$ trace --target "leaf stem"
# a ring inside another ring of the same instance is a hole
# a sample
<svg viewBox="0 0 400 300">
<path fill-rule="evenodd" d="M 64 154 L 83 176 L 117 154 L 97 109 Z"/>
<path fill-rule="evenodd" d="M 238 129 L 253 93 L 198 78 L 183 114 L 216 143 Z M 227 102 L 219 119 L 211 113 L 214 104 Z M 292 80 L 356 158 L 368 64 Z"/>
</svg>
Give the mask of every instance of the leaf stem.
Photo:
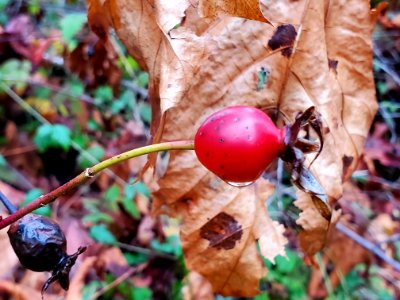
<svg viewBox="0 0 400 300">
<path fill-rule="evenodd" d="M 194 150 L 194 142 L 191 140 L 182 140 L 180 141 L 174 141 L 155 144 L 150 145 L 134 149 L 117 155 L 99 163 L 81 173 L 71 180 L 45 195 L 43 195 L 27 205 L 16 211 L 6 218 L 0 220 L 0 229 L 2 229 L 35 210 L 45 205 L 50 203 L 60 196 L 65 194 L 78 186 L 83 184 L 91 178 L 103 170 L 109 168 L 109 167 L 132 158 L 156 152 L 174 150 Z"/>
</svg>

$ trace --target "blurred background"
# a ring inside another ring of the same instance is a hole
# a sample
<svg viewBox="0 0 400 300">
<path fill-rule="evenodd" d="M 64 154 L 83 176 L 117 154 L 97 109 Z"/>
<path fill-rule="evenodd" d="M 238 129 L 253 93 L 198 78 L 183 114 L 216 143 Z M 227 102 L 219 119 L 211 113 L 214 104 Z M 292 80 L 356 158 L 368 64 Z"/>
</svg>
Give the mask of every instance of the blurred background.
<svg viewBox="0 0 400 300">
<path fill-rule="evenodd" d="M 22 206 L 66 182 L 91 165 L 121 152 L 148 144 L 150 140 L 151 109 L 147 96 L 148 76 L 138 65 L 112 32 L 112 47 L 105 47 L 88 28 L 85 1 L 46 1 L 0 0 L 0 189 L 16 206 Z M 269 212 L 272 217 L 285 225 L 289 242 L 286 258 L 278 257 L 276 266 L 266 262 L 269 272 L 259 285 L 263 293 L 253 299 L 400 299 L 400 275 L 391 263 L 376 256 L 377 252 L 400 261 L 400 147 L 399 143 L 400 91 L 400 1 L 392 1 L 386 11 L 379 17 L 373 36 L 374 70 L 379 107 L 359 167 L 345 187 L 345 193 L 339 203 L 346 216 L 345 227 L 333 232 L 326 250 L 317 257 L 318 266 L 310 267 L 305 264 L 295 238 L 298 229 L 295 222 L 299 212 L 293 205 L 295 193 L 287 175 L 283 173 L 283 185 L 279 195 L 282 201 L 270 201 Z M 212 294 L 210 285 L 199 275 L 186 269 L 179 241 L 178 220 L 150 217 L 151 196 L 149 186 L 151 180 L 135 181 L 147 158 L 141 157 L 111 168 L 74 192 L 36 211 L 57 221 L 65 232 L 68 242 L 68 253 L 74 253 L 80 245 L 91 245 L 72 270 L 70 291 L 65 292 L 56 284 L 51 286 L 44 299 L 235 299 Z M 0 234 L 0 299 L 40 299 L 40 289 L 50 274 L 32 272 L 21 267 L 9 243 L 5 229 Z M 372 1 L 372 7 L 381 1 Z M 0 207 L 3 216 L 6 210 Z"/>
</svg>

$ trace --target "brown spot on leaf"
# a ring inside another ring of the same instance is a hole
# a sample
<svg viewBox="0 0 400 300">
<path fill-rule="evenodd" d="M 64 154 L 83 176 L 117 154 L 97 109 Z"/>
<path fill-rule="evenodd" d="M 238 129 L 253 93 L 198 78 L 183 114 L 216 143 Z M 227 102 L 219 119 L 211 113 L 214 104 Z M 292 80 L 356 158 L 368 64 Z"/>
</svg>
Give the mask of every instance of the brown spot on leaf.
<svg viewBox="0 0 400 300">
<path fill-rule="evenodd" d="M 338 60 L 330 59 L 328 59 L 328 63 L 329 69 L 333 71 L 336 75 L 337 73 Z"/>
<path fill-rule="evenodd" d="M 222 212 L 217 215 L 204 225 L 200 230 L 200 236 L 210 242 L 210 247 L 214 247 L 218 249 L 223 249 L 228 250 L 234 248 L 237 241 L 241 239 L 243 233 L 242 226 L 230 215 L 226 213 Z"/>
<path fill-rule="evenodd" d="M 294 42 L 296 38 L 297 33 L 295 27 L 291 24 L 287 24 L 283 25 L 280 25 L 276 30 L 271 38 L 268 42 L 268 46 L 273 50 L 275 50 L 282 47 L 288 47 L 284 49 L 281 52 L 283 56 L 288 57 L 292 54 Z"/>
<path fill-rule="evenodd" d="M 343 178 L 345 178 L 347 177 L 347 173 L 354 159 L 354 157 L 345 155 L 342 157 L 343 167 Z"/>
</svg>

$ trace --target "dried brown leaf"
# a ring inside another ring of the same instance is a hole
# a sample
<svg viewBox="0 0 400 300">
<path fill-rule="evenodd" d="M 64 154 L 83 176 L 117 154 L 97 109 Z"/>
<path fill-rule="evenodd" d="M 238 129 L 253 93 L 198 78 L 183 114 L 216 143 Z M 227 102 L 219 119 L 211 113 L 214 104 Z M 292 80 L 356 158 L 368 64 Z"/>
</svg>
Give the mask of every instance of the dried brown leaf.
<svg viewBox="0 0 400 300">
<path fill-rule="evenodd" d="M 326 220 L 319 212 L 311 196 L 301 191 L 297 191 L 297 200 L 293 203 L 302 211 L 299 216 L 299 217 L 296 221 L 297 224 L 301 226 L 303 230 L 299 234 L 300 245 L 305 254 L 311 258 L 315 254 L 322 249 L 325 245 L 329 229 L 338 221 L 340 215 L 340 211 L 333 211 L 331 221 Z"/>
<path fill-rule="evenodd" d="M 66 65 L 69 70 L 74 73 L 87 84 L 89 88 L 95 88 L 101 85 L 108 84 L 113 88 L 114 92 L 118 92 L 120 81 L 123 73 L 118 65 L 118 55 L 112 45 L 102 39 L 98 39 L 95 35 L 89 35 L 86 40 L 81 42 L 71 53 L 67 53 L 66 59 Z"/>
<path fill-rule="evenodd" d="M 8 277 L 12 275 L 12 272 L 15 266 L 19 265 L 19 261 L 10 243 L 7 233 L 8 228 L 0 231 L 0 255 L 2 258 L 0 262 L 0 270 L 3 270 L 3 274 L 1 274 L 5 277 Z"/>
<path fill-rule="evenodd" d="M 262 13 L 260 9 L 258 0 L 242 0 L 238 1 L 222 0 L 199 0 L 199 10 L 202 17 L 214 19 L 221 15 L 225 15 L 245 18 L 247 19 L 260 21 L 269 23 L 269 22 Z"/>
<path fill-rule="evenodd" d="M 104 41 L 108 40 L 108 32 L 111 20 L 110 19 L 109 10 L 107 6 L 107 0 L 87 0 L 88 12 L 88 23 L 91 29 L 98 37 Z"/>
<path fill-rule="evenodd" d="M 286 56 L 280 47 L 273 51 L 268 45 L 276 30 L 267 23 L 223 16 L 205 23 L 195 14 L 196 0 L 184 10 L 186 3 L 181 1 L 170 17 L 180 18 L 180 12 L 185 11 L 186 17 L 178 28 L 161 25 L 160 12 L 168 13 L 170 5 L 157 0 L 152 7 L 147 1 L 109 1 L 113 23 L 119 36 L 131 53 L 150 74 L 150 94 L 156 118 L 153 126 L 158 127 L 157 113 L 166 111 L 163 140 L 192 139 L 199 124 L 211 113 L 222 107 L 238 104 L 279 109 L 289 122 L 300 112 L 312 106 L 323 116 L 324 148 L 311 169 L 332 201 L 336 201 L 342 194 L 342 181 L 349 177 L 356 165 L 377 106 L 374 91 L 370 34 L 373 26 L 368 1 L 346 0 L 333 1 L 307 0 L 261 1 L 263 15 L 274 24 L 290 23 L 296 31 L 295 40 L 290 37 L 290 43 L 276 43 L 293 49 Z M 182 238 L 187 264 L 210 280 L 215 290 L 224 294 L 247 295 L 257 293 L 257 279 L 265 274 L 254 244 L 258 232 L 249 230 L 257 221 L 261 232 L 266 232 L 267 221 L 260 222 L 252 217 L 261 213 L 254 201 L 247 201 L 249 188 L 235 189 L 218 180 L 200 165 L 193 153 L 171 153 L 168 169 L 159 182 L 159 189 L 155 194 L 154 211 L 183 216 Z M 316 211 L 309 211 L 309 202 L 299 223 L 316 236 L 308 235 L 310 245 L 306 244 L 306 253 L 313 253 L 322 247 L 330 224 Z M 232 240 L 218 240 L 217 228 L 222 224 L 231 224 Z M 261 70 L 268 71 L 266 81 L 260 84 L 258 74 Z M 281 238 L 271 237 L 271 243 L 280 245 Z M 329 61 L 337 61 L 336 71 L 329 67 Z M 215 234 L 200 235 L 203 227 Z M 239 239 L 238 228 L 243 231 Z"/>
<path fill-rule="evenodd" d="M 267 214 L 262 200 L 272 193 L 273 187 L 265 181 L 260 181 L 256 185 L 239 189 L 228 185 L 211 174 L 206 173 L 204 177 L 200 179 L 195 188 L 170 203 L 167 211 L 172 215 L 182 215 L 181 238 L 187 266 L 207 278 L 213 286 L 214 291 L 226 295 L 250 296 L 258 293 L 258 281 L 266 272 L 257 249 L 256 243 L 258 239 L 261 253 L 272 262 L 276 255 L 280 254 L 284 255 L 284 245 L 287 241 L 282 235 L 284 228 L 271 220 Z M 154 195 L 157 201 L 168 193 L 168 183 L 164 182 L 163 187 Z M 171 182 L 173 177 L 168 177 Z"/>
<path fill-rule="evenodd" d="M 299 218 L 296 223 L 302 227 L 303 231 L 299 235 L 300 245 L 304 252 L 309 256 L 313 256 L 317 252 L 321 250 L 325 244 L 328 230 L 329 226 L 329 222 L 318 213 L 318 210 L 312 200 L 311 196 L 303 192 L 298 191 L 297 195 L 297 199 L 294 203 L 301 211 Z"/>
<path fill-rule="evenodd" d="M 185 280 L 185 284 L 182 290 L 183 298 L 185 300 L 214 300 L 214 295 L 211 284 L 203 277 L 199 274 L 195 272 L 190 272 L 187 276 Z"/>
<path fill-rule="evenodd" d="M 35 288 L 20 284 L 4 280 L 0 280 L 0 294 L 6 297 L 7 300 L 10 296 L 10 299 L 26 300 L 35 299 L 41 299 L 41 295 L 39 291 Z M 56 295 L 46 294 L 46 299 L 53 300 L 60 299 L 60 295 Z"/>
<path fill-rule="evenodd" d="M 65 298 L 68 300 L 82 299 L 82 290 L 85 285 L 85 278 L 90 271 L 96 263 L 97 259 L 96 257 L 87 257 L 82 263 L 78 269 L 75 274 L 71 279 L 70 287 Z"/>
</svg>

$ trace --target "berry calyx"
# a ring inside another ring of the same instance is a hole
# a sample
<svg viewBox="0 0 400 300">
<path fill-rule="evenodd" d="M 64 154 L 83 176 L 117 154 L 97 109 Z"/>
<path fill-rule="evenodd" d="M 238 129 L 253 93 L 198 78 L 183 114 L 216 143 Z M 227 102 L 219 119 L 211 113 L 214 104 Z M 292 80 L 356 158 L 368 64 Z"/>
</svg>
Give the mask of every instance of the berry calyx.
<svg viewBox="0 0 400 300">
<path fill-rule="evenodd" d="M 282 129 L 277 128 L 270 118 L 262 111 L 254 107 L 248 106 L 234 106 L 227 107 L 209 116 L 199 128 L 195 136 L 194 143 L 194 147 L 197 157 L 204 166 L 225 181 L 235 185 L 245 185 L 253 182 L 260 177 L 263 172 L 271 162 L 275 160 L 285 150 L 284 139 L 284 133 Z"/>
</svg>

